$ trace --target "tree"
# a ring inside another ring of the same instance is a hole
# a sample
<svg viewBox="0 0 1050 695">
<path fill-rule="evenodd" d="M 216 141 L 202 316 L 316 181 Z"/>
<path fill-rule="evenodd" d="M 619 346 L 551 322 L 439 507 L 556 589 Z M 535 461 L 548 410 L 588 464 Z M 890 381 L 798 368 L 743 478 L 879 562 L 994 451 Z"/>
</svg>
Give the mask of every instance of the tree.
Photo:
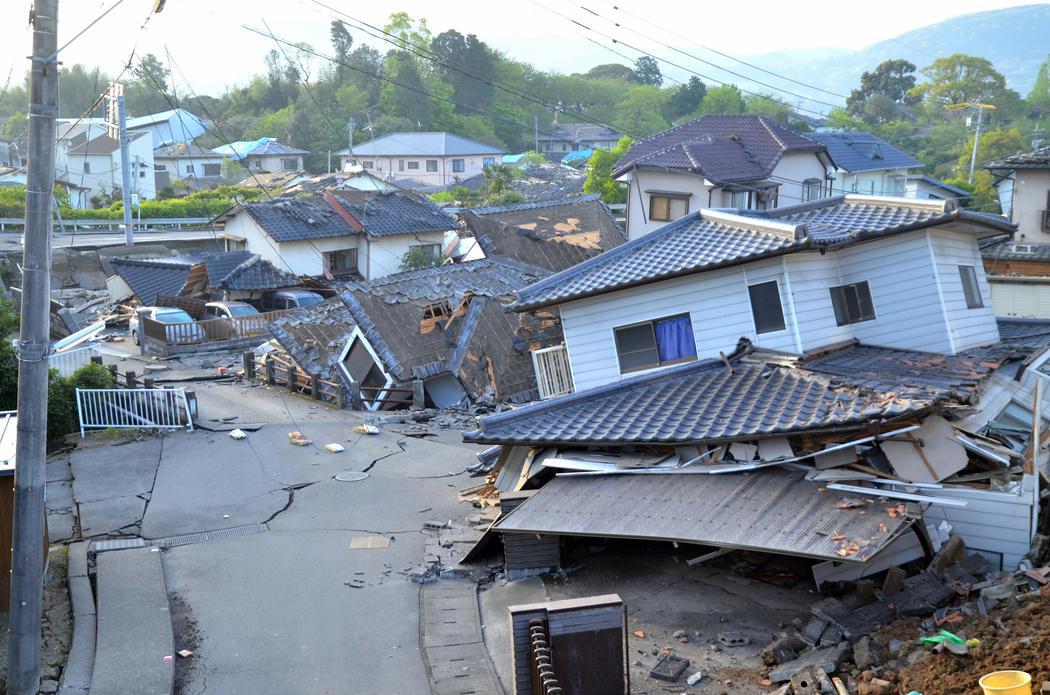
<svg viewBox="0 0 1050 695">
<path fill-rule="evenodd" d="M 664 81 L 657 61 L 651 57 L 647 56 L 641 56 L 636 60 L 633 72 L 633 78 L 627 78 L 640 84 L 656 87 L 660 87 Z"/>
<path fill-rule="evenodd" d="M 740 91 L 735 85 L 722 85 L 708 90 L 701 105 L 700 112 L 704 114 L 738 114 L 746 112 L 746 105 Z"/>
<path fill-rule="evenodd" d="M 795 113 L 792 106 L 772 95 L 756 94 L 744 96 L 744 100 L 746 113 L 766 116 L 778 122 L 787 124 Z"/>
<path fill-rule="evenodd" d="M 662 115 L 664 94 L 657 88 L 646 85 L 635 85 L 629 87 L 622 99 L 616 106 L 613 113 L 613 121 L 617 130 L 646 136 L 667 128 L 668 124 Z"/>
<path fill-rule="evenodd" d="M 350 75 L 351 82 L 367 95 L 368 105 L 374 105 L 378 100 L 380 91 L 383 83 L 380 77 L 382 73 L 383 61 L 381 53 L 376 49 L 367 45 L 360 45 L 349 55 Z"/>
<path fill-rule="evenodd" d="M 348 78 L 350 70 L 347 66 L 350 60 L 353 38 L 341 21 L 333 20 L 331 23 L 330 36 L 336 62 L 335 75 L 337 84 L 342 85 Z"/>
<path fill-rule="evenodd" d="M 143 80 L 152 87 L 167 95 L 169 91 L 168 81 L 169 71 L 153 53 L 148 53 L 139 60 L 134 72 L 136 77 Z"/>
<path fill-rule="evenodd" d="M 981 103 L 994 103 L 1003 100 L 1007 95 L 1006 81 L 1003 75 L 995 70 L 991 62 L 984 58 L 961 54 L 955 54 L 939 58 L 921 71 L 928 81 L 911 89 L 910 96 L 922 98 L 929 110 L 939 109 L 948 104 L 976 102 Z"/>
<path fill-rule="evenodd" d="M 430 47 L 432 35 L 425 19 L 420 19 L 417 23 L 407 12 L 396 12 L 390 15 L 387 25 L 383 29 L 385 34 L 394 36 L 398 46 L 403 51 L 411 50 L 425 53 Z"/>
<path fill-rule="evenodd" d="M 493 57 L 489 48 L 473 34 L 464 36 L 453 29 L 434 36 L 430 48 L 438 57 L 439 63 L 435 66 L 442 76 L 453 87 L 453 99 L 457 104 L 456 111 L 462 113 L 476 113 L 476 109 L 487 109 L 493 100 L 494 87 L 491 82 Z"/>
<path fill-rule="evenodd" d="M 1027 150 L 1027 143 L 1019 128 L 1015 127 L 1010 129 L 996 128 L 986 130 L 981 133 L 977 162 L 979 166 L 984 163 L 1005 158 L 1023 151 Z M 975 135 L 971 135 L 967 141 L 962 154 L 958 160 L 958 169 L 960 173 L 968 172 L 975 141 Z"/>
<path fill-rule="evenodd" d="M 429 128 L 431 117 L 431 103 L 415 61 L 411 55 L 404 51 L 390 51 L 384 61 L 383 72 L 391 81 L 382 85 L 380 99 L 380 105 L 387 114 L 402 114 L 410 119 L 420 131 Z"/>
<path fill-rule="evenodd" d="M 687 83 L 675 88 L 667 102 L 667 114 L 670 120 L 674 120 L 695 112 L 700 106 L 704 99 L 707 92 L 706 86 L 697 76 L 692 76 Z"/>
<path fill-rule="evenodd" d="M 402 256 L 399 267 L 399 272 L 405 272 L 409 271 L 435 267 L 441 264 L 443 259 L 438 255 L 436 256 L 429 251 L 426 246 L 413 246 Z"/>
<path fill-rule="evenodd" d="M 910 93 L 916 82 L 915 74 L 916 66 L 907 60 L 895 59 L 883 61 L 872 71 L 862 73 L 860 87 L 851 91 L 846 103 L 847 109 L 852 115 L 862 115 L 865 104 L 877 94 L 894 103 L 914 103 L 915 99 Z"/>
<path fill-rule="evenodd" d="M 582 76 L 589 79 L 619 79 L 627 81 L 636 81 L 634 71 L 629 67 L 616 63 L 598 65 L 592 68 Z"/>
<path fill-rule="evenodd" d="M 1035 82 L 1027 97 L 1027 101 L 1034 110 L 1041 114 L 1050 111 L 1050 55 L 1040 65 Z"/>
<path fill-rule="evenodd" d="M 627 188 L 621 183 L 612 179 L 613 166 L 630 150 L 634 143 L 631 137 L 622 137 L 616 147 L 609 151 L 595 150 L 587 164 L 587 176 L 584 186 L 584 193 L 599 195 L 604 202 L 608 204 L 626 203 Z"/>
</svg>

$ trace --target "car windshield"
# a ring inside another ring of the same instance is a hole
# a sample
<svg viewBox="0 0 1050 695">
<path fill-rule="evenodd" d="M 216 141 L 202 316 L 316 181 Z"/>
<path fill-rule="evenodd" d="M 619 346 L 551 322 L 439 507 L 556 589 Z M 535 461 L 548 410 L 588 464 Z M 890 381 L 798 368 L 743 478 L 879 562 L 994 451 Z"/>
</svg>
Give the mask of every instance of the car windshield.
<svg viewBox="0 0 1050 695">
<path fill-rule="evenodd" d="M 309 307 L 324 301 L 321 296 L 311 293 L 306 293 L 297 295 L 298 305 L 301 308 Z"/>
<path fill-rule="evenodd" d="M 235 305 L 227 307 L 231 316 L 248 316 L 255 315 L 259 313 L 255 307 L 248 305 Z"/>
<path fill-rule="evenodd" d="M 190 323 L 195 320 L 187 313 L 182 309 L 170 310 L 172 311 L 157 312 L 156 316 L 156 320 L 165 323 Z"/>
</svg>

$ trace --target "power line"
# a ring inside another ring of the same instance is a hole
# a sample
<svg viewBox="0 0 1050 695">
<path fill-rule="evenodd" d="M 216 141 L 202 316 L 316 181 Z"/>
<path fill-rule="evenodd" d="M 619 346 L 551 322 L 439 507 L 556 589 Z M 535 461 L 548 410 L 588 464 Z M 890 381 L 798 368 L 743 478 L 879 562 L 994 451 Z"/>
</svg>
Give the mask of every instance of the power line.
<svg viewBox="0 0 1050 695">
<path fill-rule="evenodd" d="M 800 81 L 779 73 L 767 69 L 705 45 L 701 44 L 690 38 L 654 23 L 607 0 L 601 0 L 614 9 L 639 20 L 674 37 L 751 68 L 789 82 L 847 100 L 848 96 L 822 88 L 812 84 Z M 578 5 L 582 9 L 592 12 L 583 6 Z M 723 69 L 719 66 L 709 63 L 714 66 Z"/>
</svg>

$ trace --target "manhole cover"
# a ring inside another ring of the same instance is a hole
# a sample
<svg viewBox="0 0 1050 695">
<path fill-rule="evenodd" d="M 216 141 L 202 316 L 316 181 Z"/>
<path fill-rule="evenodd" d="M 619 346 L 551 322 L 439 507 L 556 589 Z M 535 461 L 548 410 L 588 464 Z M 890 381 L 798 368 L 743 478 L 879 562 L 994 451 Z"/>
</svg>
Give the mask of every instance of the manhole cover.
<svg viewBox="0 0 1050 695">
<path fill-rule="evenodd" d="M 355 482 L 363 480 L 369 477 L 369 474 L 363 472 L 351 471 L 344 471 L 334 476 L 334 479 L 343 482 Z"/>
</svg>

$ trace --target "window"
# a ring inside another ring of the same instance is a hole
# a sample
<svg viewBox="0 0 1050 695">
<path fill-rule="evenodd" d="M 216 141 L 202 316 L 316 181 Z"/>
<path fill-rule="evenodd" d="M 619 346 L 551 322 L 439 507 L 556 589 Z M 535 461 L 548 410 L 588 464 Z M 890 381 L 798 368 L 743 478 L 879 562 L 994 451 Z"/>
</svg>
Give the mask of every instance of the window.
<svg viewBox="0 0 1050 695">
<path fill-rule="evenodd" d="M 356 273 L 358 270 L 358 250 L 355 248 L 327 252 L 323 253 L 324 269 L 333 275 L 342 275 Z"/>
<path fill-rule="evenodd" d="M 217 163 L 204 163 L 203 166 L 203 172 L 204 176 L 217 176 L 221 175 L 221 165 Z"/>
<path fill-rule="evenodd" d="M 362 160 L 361 166 L 365 169 L 373 169 L 374 167 L 374 161 L 370 160 Z"/>
<path fill-rule="evenodd" d="M 408 161 L 407 164 L 407 168 L 410 170 L 418 170 L 419 168 L 419 162 L 417 161 Z"/>
<path fill-rule="evenodd" d="M 193 167 L 192 163 L 186 165 L 186 173 L 189 174 L 193 174 Z"/>
<path fill-rule="evenodd" d="M 83 164 L 83 173 L 87 174 L 91 173 L 90 167 L 90 163 L 86 161 Z"/>
<path fill-rule="evenodd" d="M 689 202 L 687 197 L 675 197 L 664 195 L 650 195 L 650 203 L 649 218 L 653 221 L 670 221 L 681 217 L 688 213 L 689 209 Z"/>
<path fill-rule="evenodd" d="M 689 315 L 679 315 L 616 328 L 614 332 L 616 347 L 621 373 L 625 373 L 678 363 L 696 360 L 696 345 Z"/>
<path fill-rule="evenodd" d="M 495 165 L 495 157 L 483 157 L 483 167 L 486 168 L 491 167 Z"/>
<path fill-rule="evenodd" d="M 836 321 L 839 326 L 871 320 L 876 318 L 869 286 L 867 281 L 847 285 L 831 287 L 830 293 Z"/>
<path fill-rule="evenodd" d="M 410 245 L 408 253 L 413 254 L 421 254 L 432 259 L 436 259 L 440 257 L 441 253 L 441 244 L 420 244 L 418 245 Z"/>
<path fill-rule="evenodd" d="M 749 209 L 749 192 L 745 191 L 732 192 L 731 207 L 741 209 Z"/>
<path fill-rule="evenodd" d="M 749 295 L 755 327 L 758 334 L 780 331 L 785 329 L 785 322 L 778 284 L 776 280 L 748 286 Z"/>
<path fill-rule="evenodd" d="M 452 159 L 452 171 L 455 173 L 461 173 L 465 171 L 465 159 Z"/>
<path fill-rule="evenodd" d="M 252 168 L 259 170 L 263 169 L 262 168 L 262 164 L 261 160 L 256 160 L 252 161 L 251 164 Z"/>
<path fill-rule="evenodd" d="M 803 201 L 806 202 L 823 198 L 822 185 L 822 181 L 819 179 L 812 178 L 810 179 L 806 179 L 803 183 Z"/>
<path fill-rule="evenodd" d="M 166 171 L 167 169 L 166 165 L 160 164 L 156 164 L 155 166 L 155 170 L 158 171 Z"/>
<path fill-rule="evenodd" d="M 406 164 L 404 159 L 399 159 L 398 162 L 398 170 L 401 171 L 405 171 L 405 166 Z"/>
<path fill-rule="evenodd" d="M 141 170 L 139 172 L 139 177 L 141 178 L 145 178 L 146 172 Z"/>
<path fill-rule="evenodd" d="M 984 307 L 983 300 L 974 266 L 964 265 L 960 265 L 959 270 L 960 274 L 967 307 L 971 309 Z"/>
<path fill-rule="evenodd" d="M 438 164 L 437 160 L 426 160 L 426 172 L 438 172 Z"/>
<path fill-rule="evenodd" d="M 294 171 L 299 169 L 299 160 L 296 158 L 282 158 L 281 162 L 283 171 Z"/>
</svg>

